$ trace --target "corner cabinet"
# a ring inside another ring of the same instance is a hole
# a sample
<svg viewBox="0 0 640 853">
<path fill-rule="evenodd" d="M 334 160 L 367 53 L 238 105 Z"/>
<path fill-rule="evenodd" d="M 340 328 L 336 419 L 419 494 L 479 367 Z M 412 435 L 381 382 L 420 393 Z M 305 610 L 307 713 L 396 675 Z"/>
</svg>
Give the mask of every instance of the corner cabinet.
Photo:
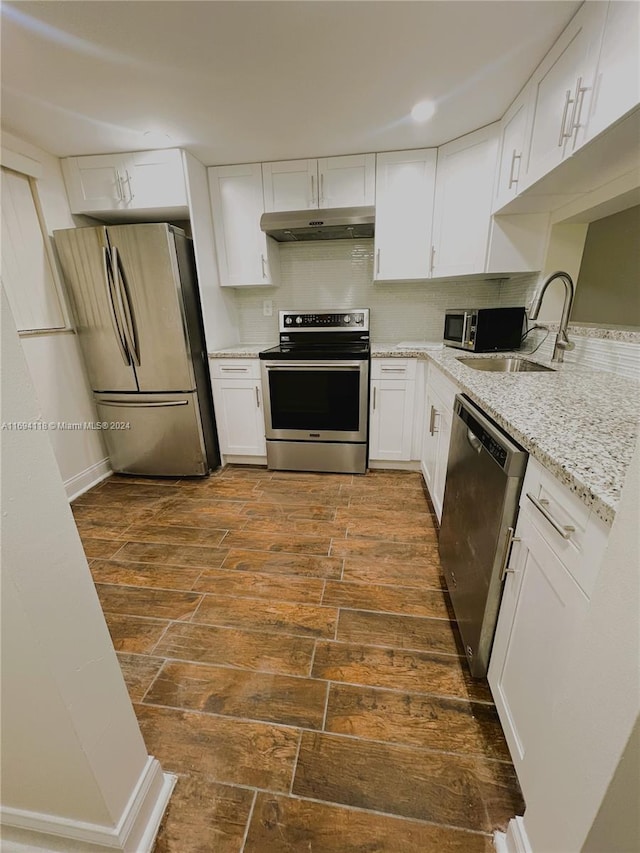
<svg viewBox="0 0 640 853">
<path fill-rule="evenodd" d="M 433 223 L 431 270 L 431 277 L 446 277 L 482 273 L 485 269 L 490 225 L 498 142 L 499 123 L 496 123 L 438 148 Z"/>
<path fill-rule="evenodd" d="M 433 201 L 435 189 L 437 149 L 423 149 L 419 150 L 383 153 L 376 156 L 376 208 L 374 281 L 396 281 L 425 279 L 431 275 L 431 259 L 430 240 L 433 218 Z"/>
<path fill-rule="evenodd" d="M 262 172 L 265 212 L 373 205 L 375 197 L 375 154 L 362 154 L 319 159 L 284 161 L 262 164 Z"/>
<path fill-rule="evenodd" d="M 452 426 L 454 400 L 459 388 L 448 379 L 444 375 L 431 361 L 428 366 L 424 399 L 424 414 L 421 459 L 421 469 L 438 521 L 441 520 L 445 488 L 447 465 Z"/>
<path fill-rule="evenodd" d="M 279 271 L 279 257 L 276 243 L 260 230 L 260 218 L 264 210 L 261 163 L 234 166 L 210 167 L 208 172 L 214 233 L 221 286 L 237 287 L 242 286 L 272 286 L 278 283 Z"/>
<path fill-rule="evenodd" d="M 163 149 L 163 150 L 64 158 L 61 163 L 71 211 L 77 214 L 103 214 L 137 212 L 170 208 L 184 209 L 186 216 L 187 200 L 182 153 L 179 149 Z"/>
<path fill-rule="evenodd" d="M 371 364 L 370 425 L 369 459 L 373 461 L 409 461 L 412 457 L 412 445 L 414 416 L 415 382 L 417 363 L 415 359 L 374 359 Z"/>
<path fill-rule="evenodd" d="M 264 422 L 259 359 L 210 359 L 213 398 L 220 449 L 224 457 L 266 457 L 265 426 Z"/>
<path fill-rule="evenodd" d="M 607 3 L 597 1 L 584 3 L 532 76 L 530 83 L 532 103 L 528 121 L 527 136 L 528 145 L 522 170 L 519 191 L 541 178 L 574 152 L 585 140 L 584 128 L 590 108 L 607 7 Z"/>
<path fill-rule="evenodd" d="M 548 760 L 545 756 L 547 733 L 554 723 L 556 699 L 561 690 L 565 672 L 576 665 L 573 637 L 589 608 L 589 597 L 594 585 L 607 542 L 608 528 L 574 495 L 533 459 L 529 460 L 520 500 L 520 511 L 512 551 L 506 568 L 504 589 L 488 673 L 488 679 L 525 800 L 536 797 L 537 791 L 546 784 Z"/>
</svg>

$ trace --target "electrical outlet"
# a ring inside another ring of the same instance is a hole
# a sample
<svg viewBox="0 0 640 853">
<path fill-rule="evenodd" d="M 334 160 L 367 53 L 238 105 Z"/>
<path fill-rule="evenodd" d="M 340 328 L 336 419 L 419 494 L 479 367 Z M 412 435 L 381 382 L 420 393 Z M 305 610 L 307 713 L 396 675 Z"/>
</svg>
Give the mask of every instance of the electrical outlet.
<svg viewBox="0 0 640 853">
<path fill-rule="evenodd" d="M 263 302 L 263 317 L 271 317 L 273 314 L 273 300 L 269 299 L 265 299 Z"/>
</svg>

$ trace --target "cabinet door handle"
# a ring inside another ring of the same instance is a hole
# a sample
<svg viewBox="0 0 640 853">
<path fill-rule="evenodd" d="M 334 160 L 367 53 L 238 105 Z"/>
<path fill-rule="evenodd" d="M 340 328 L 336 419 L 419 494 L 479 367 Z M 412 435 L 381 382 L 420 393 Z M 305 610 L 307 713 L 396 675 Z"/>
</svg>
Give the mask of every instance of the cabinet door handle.
<svg viewBox="0 0 640 853">
<path fill-rule="evenodd" d="M 527 493 L 527 497 L 532 503 L 559 534 L 563 539 L 567 540 L 571 538 L 571 534 L 575 532 L 575 527 L 568 525 L 562 525 L 554 518 L 547 508 L 549 505 L 549 501 L 545 499 L 538 499 L 530 493 Z"/>
<path fill-rule="evenodd" d="M 518 169 L 518 175 L 516 178 L 514 175 L 514 168 L 517 160 L 520 165 L 521 158 L 521 154 L 517 154 L 516 149 L 513 149 L 511 165 L 509 177 L 508 189 L 511 189 L 513 185 L 518 183 L 520 167 Z"/>
<path fill-rule="evenodd" d="M 588 87 L 582 87 L 582 79 L 581 77 L 577 79 L 575 99 L 575 104 L 569 133 L 570 135 L 577 134 L 577 132 L 580 127 L 581 114 L 583 106 L 585 93 Z"/>
<path fill-rule="evenodd" d="M 375 411 L 376 407 L 376 396 L 377 388 L 374 384 L 373 389 L 373 395 L 372 410 Z"/>
<path fill-rule="evenodd" d="M 509 559 L 511 554 L 513 543 L 521 541 L 520 539 L 514 536 L 514 527 L 508 527 L 507 531 L 505 547 L 505 551 L 500 573 L 500 582 L 504 579 L 507 573 L 515 573 L 514 569 L 508 567 Z"/>
<path fill-rule="evenodd" d="M 378 248 L 376 252 L 376 275 L 379 275 L 380 271 L 380 248 Z"/>
<path fill-rule="evenodd" d="M 125 171 L 126 180 L 129 196 L 129 200 L 128 198 L 129 203 L 133 202 L 135 196 L 132 190 L 132 182 L 130 174 L 127 169 Z"/>
<path fill-rule="evenodd" d="M 317 206 L 317 202 L 315 190 L 315 177 L 312 173 L 311 178 L 311 206 Z"/>
<path fill-rule="evenodd" d="M 257 386 L 255 386 L 256 398 L 256 402 L 257 408 L 260 408 L 260 404 L 259 387 Z"/>
<path fill-rule="evenodd" d="M 435 417 L 439 414 L 433 405 L 431 405 L 430 415 L 429 430 L 432 436 L 438 431 L 435 427 Z"/>
<path fill-rule="evenodd" d="M 433 244 L 431 248 L 430 263 L 430 272 L 432 275 L 434 268 L 435 258 L 435 254 L 436 250 L 434 245 Z"/>
<path fill-rule="evenodd" d="M 263 279 L 267 278 L 266 270 L 266 266 L 264 254 L 261 254 L 261 261 L 262 275 Z"/>
<path fill-rule="evenodd" d="M 118 200 L 124 202 L 125 198 L 123 190 L 123 184 L 122 177 L 117 169 L 115 173 L 116 177 L 116 185 L 118 193 Z"/>
<path fill-rule="evenodd" d="M 319 200 L 319 206 L 323 205 L 325 201 L 324 192 L 324 173 L 320 172 L 320 186 L 319 191 L 320 195 Z"/>
<path fill-rule="evenodd" d="M 565 128 L 569 105 L 575 101 L 571 97 L 571 90 L 566 90 L 565 101 L 558 142 L 558 147 L 562 147 L 563 143 L 566 137 L 571 136 L 571 130 L 567 135 Z"/>
</svg>

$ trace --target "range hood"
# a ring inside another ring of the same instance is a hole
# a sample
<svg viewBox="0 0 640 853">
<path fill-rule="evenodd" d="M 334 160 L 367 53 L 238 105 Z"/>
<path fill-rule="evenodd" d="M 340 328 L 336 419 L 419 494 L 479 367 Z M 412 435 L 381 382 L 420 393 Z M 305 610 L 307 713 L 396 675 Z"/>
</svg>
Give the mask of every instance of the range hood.
<svg viewBox="0 0 640 853">
<path fill-rule="evenodd" d="M 374 236 L 375 206 L 360 206 L 358 207 L 277 212 L 266 213 L 261 216 L 260 223 L 261 230 L 279 242 L 370 238 Z"/>
</svg>

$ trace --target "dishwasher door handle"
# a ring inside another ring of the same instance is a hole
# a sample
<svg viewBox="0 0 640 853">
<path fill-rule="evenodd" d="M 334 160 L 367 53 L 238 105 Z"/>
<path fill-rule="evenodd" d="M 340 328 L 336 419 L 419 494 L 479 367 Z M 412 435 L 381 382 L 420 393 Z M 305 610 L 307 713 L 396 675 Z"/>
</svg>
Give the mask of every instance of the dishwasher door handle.
<svg viewBox="0 0 640 853">
<path fill-rule="evenodd" d="M 471 430 L 467 428 L 467 440 L 470 445 L 477 453 L 481 453 L 483 447 L 482 443 L 475 435 Z"/>
</svg>

